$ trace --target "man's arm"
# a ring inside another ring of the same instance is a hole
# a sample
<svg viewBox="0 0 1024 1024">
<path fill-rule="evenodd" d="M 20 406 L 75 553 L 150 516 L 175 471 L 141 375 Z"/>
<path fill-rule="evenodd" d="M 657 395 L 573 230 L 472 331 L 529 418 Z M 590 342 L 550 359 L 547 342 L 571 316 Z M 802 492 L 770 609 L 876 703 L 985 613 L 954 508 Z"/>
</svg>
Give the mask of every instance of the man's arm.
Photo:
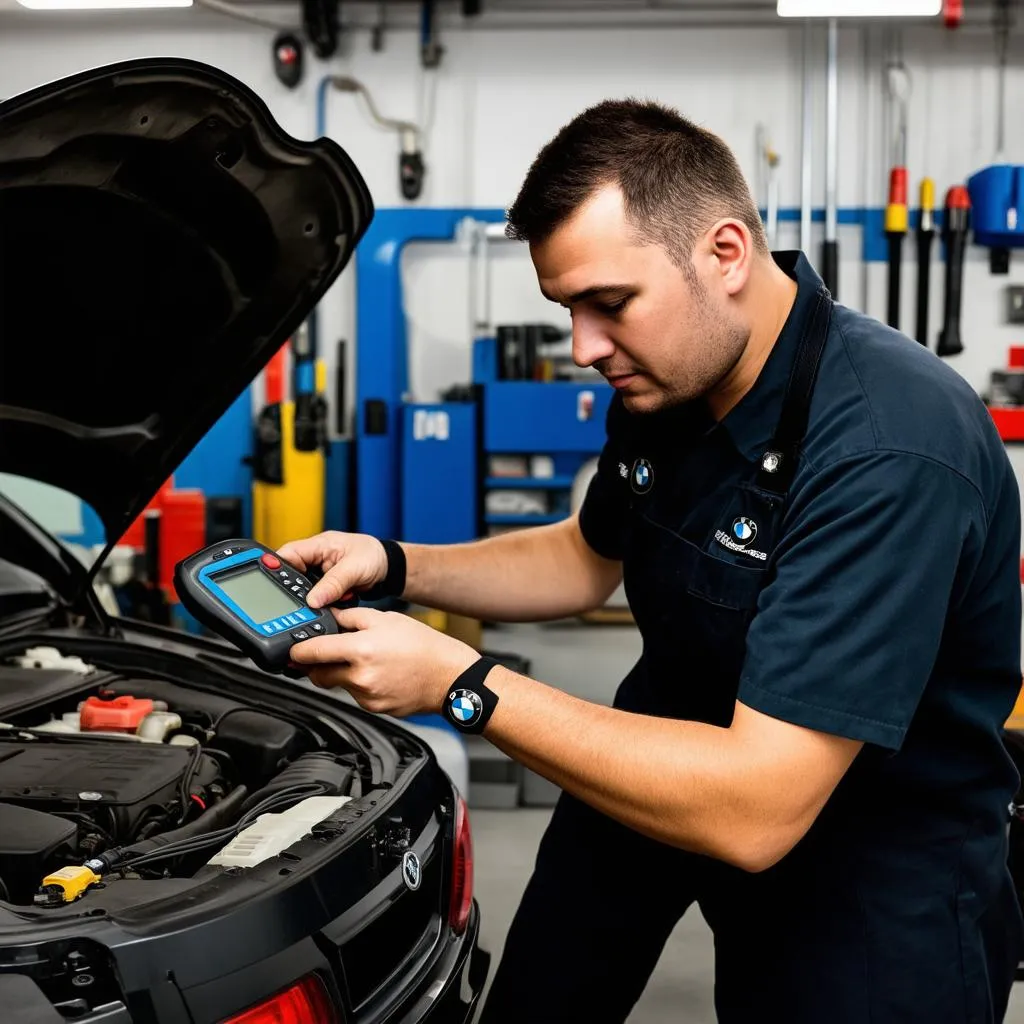
<svg viewBox="0 0 1024 1024">
<path fill-rule="evenodd" d="M 751 872 L 763 871 L 780 860 L 806 833 L 862 746 L 860 742 L 791 725 L 737 703 L 730 728 L 628 713 L 586 702 L 498 667 L 489 672 L 487 684 L 501 699 L 483 735 L 504 752 L 602 812 L 651 838 L 724 861 Z"/>
<path fill-rule="evenodd" d="M 404 599 L 438 609 L 496 621 L 541 621 L 578 614 L 604 603 L 622 579 L 621 563 L 597 554 L 583 539 L 577 514 L 559 523 L 458 545 L 402 544 L 407 563 Z M 316 565 L 325 575 L 310 591 L 309 603 L 316 608 L 338 601 L 350 592 L 368 589 L 384 579 L 388 566 L 382 542 L 370 536 L 330 531 L 280 547 L 281 558 L 303 570 Z"/>
<path fill-rule="evenodd" d="M 585 543 L 576 515 L 559 523 L 523 531 L 517 531 L 466 544 L 440 546 L 403 544 L 407 560 L 407 581 L 404 599 L 450 612 L 504 622 L 549 620 L 578 614 L 603 604 L 622 580 L 622 563 L 601 557 Z"/>
</svg>

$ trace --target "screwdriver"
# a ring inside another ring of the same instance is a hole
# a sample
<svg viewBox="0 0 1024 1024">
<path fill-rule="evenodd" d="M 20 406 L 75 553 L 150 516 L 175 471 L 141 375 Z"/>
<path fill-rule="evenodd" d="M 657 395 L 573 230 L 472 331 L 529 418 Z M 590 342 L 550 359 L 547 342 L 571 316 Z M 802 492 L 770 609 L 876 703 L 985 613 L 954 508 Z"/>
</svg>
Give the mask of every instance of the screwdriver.
<svg viewBox="0 0 1024 1024">
<path fill-rule="evenodd" d="M 944 314 L 944 322 L 938 338 L 937 354 L 944 357 L 955 355 L 963 351 L 960 327 L 961 304 L 964 261 L 969 226 L 970 200 L 967 188 L 959 184 L 949 189 L 946 196 L 943 231 L 943 237 L 947 250 L 946 259 Z"/>
<path fill-rule="evenodd" d="M 891 327 L 899 329 L 902 255 L 902 242 L 908 230 L 907 186 L 907 169 L 901 165 L 891 168 L 890 177 L 889 200 L 885 213 L 885 226 L 888 243 L 888 289 L 887 322 Z"/>
<path fill-rule="evenodd" d="M 928 346 L 928 332 L 931 254 L 935 232 L 934 213 L 935 184 L 933 180 L 927 177 L 922 180 L 920 187 L 920 219 L 916 233 L 918 270 L 917 285 L 916 338 L 922 345 Z"/>
</svg>

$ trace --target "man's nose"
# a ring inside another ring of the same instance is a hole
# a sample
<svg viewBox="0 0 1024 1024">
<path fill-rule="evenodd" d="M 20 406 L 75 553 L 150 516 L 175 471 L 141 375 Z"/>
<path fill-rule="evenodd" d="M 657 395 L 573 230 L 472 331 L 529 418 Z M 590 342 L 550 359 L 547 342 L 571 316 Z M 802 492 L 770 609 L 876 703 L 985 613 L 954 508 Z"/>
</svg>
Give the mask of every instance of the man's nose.
<svg viewBox="0 0 1024 1024">
<path fill-rule="evenodd" d="M 599 323 L 583 314 L 578 314 L 573 317 L 572 330 L 572 345 L 574 362 L 581 367 L 589 367 L 601 360 L 609 357 L 615 352 L 615 345 Z"/>
</svg>

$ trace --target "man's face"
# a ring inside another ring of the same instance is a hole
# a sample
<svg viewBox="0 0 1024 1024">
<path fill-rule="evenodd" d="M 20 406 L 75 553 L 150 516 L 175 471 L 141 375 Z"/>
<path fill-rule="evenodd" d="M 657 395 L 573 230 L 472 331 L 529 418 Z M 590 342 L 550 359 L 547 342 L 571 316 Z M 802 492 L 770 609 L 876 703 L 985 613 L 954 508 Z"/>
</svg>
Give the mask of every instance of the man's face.
<svg viewBox="0 0 1024 1024">
<path fill-rule="evenodd" d="M 688 276 L 658 244 L 642 244 L 625 216 L 621 192 L 615 185 L 601 189 L 545 241 L 531 246 L 531 254 L 544 296 L 569 308 L 572 318 L 573 357 L 578 366 L 594 366 L 621 393 L 625 406 L 632 412 L 651 412 L 707 394 L 734 368 L 743 351 L 750 333 L 730 309 L 713 276 L 694 269 Z"/>
</svg>

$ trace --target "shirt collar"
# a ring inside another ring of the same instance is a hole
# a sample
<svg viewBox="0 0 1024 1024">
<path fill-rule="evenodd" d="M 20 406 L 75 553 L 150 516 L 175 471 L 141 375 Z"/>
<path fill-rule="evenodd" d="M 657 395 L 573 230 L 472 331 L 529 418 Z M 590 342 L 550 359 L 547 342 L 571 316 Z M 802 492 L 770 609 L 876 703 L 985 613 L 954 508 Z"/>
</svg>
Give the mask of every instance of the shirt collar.
<svg viewBox="0 0 1024 1024">
<path fill-rule="evenodd" d="M 817 292 L 824 284 L 801 251 L 773 252 L 775 263 L 797 283 L 797 295 L 784 325 L 759 375 L 751 388 L 721 421 L 720 426 L 726 429 L 738 450 L 748 459 L 757 460 L 772 437 L 781 412 L 792 366 L 803 332 L 804 325 L 815 305 Z"/>
</svg>

